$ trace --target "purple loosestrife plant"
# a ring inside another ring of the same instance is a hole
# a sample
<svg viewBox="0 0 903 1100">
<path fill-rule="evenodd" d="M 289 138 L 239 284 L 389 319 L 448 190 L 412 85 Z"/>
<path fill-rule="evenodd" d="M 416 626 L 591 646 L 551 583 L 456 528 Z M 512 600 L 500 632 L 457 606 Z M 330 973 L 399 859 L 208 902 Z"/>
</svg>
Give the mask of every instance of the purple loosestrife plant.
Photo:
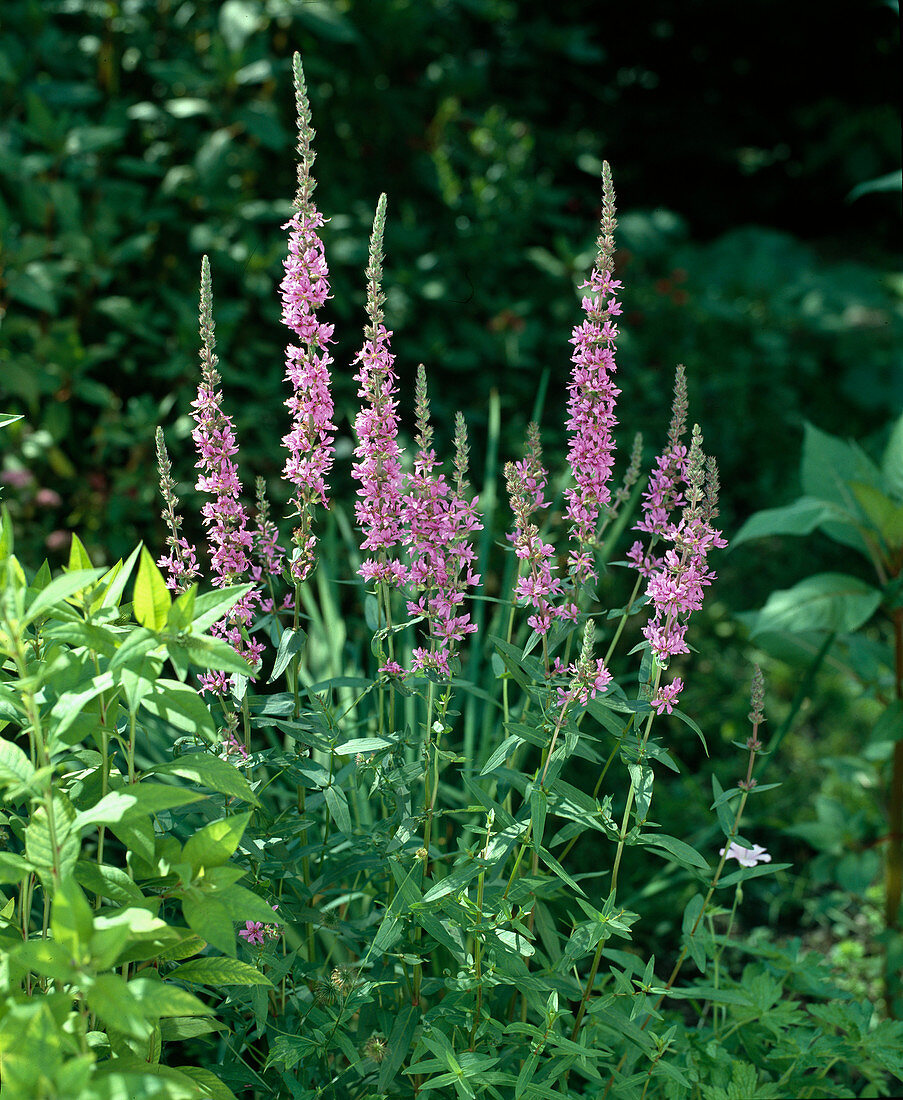
<svg viewBox="0 0 903 1100">
<path fill-rule="evenodd" d="M 647 486 L 643 493 L 643 514 L 634 529 L 650 536 L 650 547 L 645 551 L 641 541 L 637 540 L 626 555 L 643 577 L 648 578 L 665 563 L 663 559 L 653 553 L 654 547 L 667 532 L 672 512 L 684 504 L 683 488 L 687 478 L 687 448 L 681 441 L 685 432 L 688 407 L 685 368 L 680 363 L 676 369 L 671 419 L 666 448 L 656 460 L 656 465 L 648 480 Z"/>
<path fill-rule="evenodd" d="M 238 451 L 231 418 L 223 413 L 215 343 L 211 277 L 208 257 L 203 256 L 201 277 L 200 316 L 202 375 L 196 400 L 192 402 L 195 425 L 192 435 L 199 456 L 195 467 L 200 471 L 195 489 L 213 497 L 202 506 L 202 517 L 208 534 L 213 586 L 225 587 L 241 583 L 251 568 L 249 553 L 254 543 L 246 512 L 240 501 L 242 486 L 232 457 Z M 260 591 L 253 587 L 233 607 L 228 616 L 213 628 L 212 634 L 227 639 L 236 651 L 254 668 L 259 662 L 264 645 L 247 637 L 254 609 L 260 602 Z M 204 689 L 224 696 L 229 691 L 229 678 L 222 671 L 201 676 Z"/>
<path fill-rule="evenodd" d="M 689 652 L 685 637 L 690 615 L 701 608 L 705 589 L 717 576 L 706 564 L 710 549 L 726 547 L 727 542 L 712 525 L 712 520 L 717 517 L 718 483 L 717 469 L 713 459 L 706 459 L 702 451 L 702 436 L 698 425 L 694 425 L 687 463 L 687 485 L 685 506 L 680 521 L 665 528 L 664 538 L 674 546 L 665 552 L 663 565 L 653 573 L 648 582 L 647 593 L 654 609 L 653 617 L 642 630 L 660 670 L 666 669 L 671 655 Z M 659 714 L 664 707 L 670 712 L 684 684 L 677 677 L 669 686 L 657 688 L 652 704 Z"/>
<path fill-rule="evenodd" d="M 594 543 L 600 514 L 611 498 L 608 484 L 613 470 L 615 445 L 612 433 L 617 424 L 615 405 L 620 392 L 612 378 L 616 371 L 615 354 L 618 329 L 613 320 L 622 310 L 615 294 L 622 284 L 613 278 L 615 215 L 615 196 L 609 164 L 603 164 L 603 212 L 596 263 L 588 281 L 582 286 L 592 292 L 581 300 L 586 319 L 574 327 L 570 342 L 574 345 L 572 375 L 569 390 L 567 427 L 570 433 L 568 460 L 576 485 L 566 490 L 567 516 L 571 525 L 570 538 L 575 544 L 569 554 L 569 571 L 577 584 L 596 578 L 591 547 Z"/>
<path fill-rule="evenodd" d="M 445 678 L 452 676 L 450 661 L 462 639 L 476 629 L 468 613 L 461 611 L 466 588 L 478 585 L 480 578 L 471 569 L 476 556 L 469 536 L 482 527 L 476 512 L 476 499 L 468 494 L 466 428 L 461 413 L 456 416 L 455 447 L 455 484 L 450 486 L 441 470 L 432 443 L 432 433 L 425 371 L 422 364 L 418 368 L 416 385 L 417 453 L 404 501 L 407 524 L 405 540 L 409 555 L 408 582 L 420 595 L 408 601 L 407 608 L 411 615 L 425 617 L 429 626 L 430 647 L 414 647 L 412 671 L 430 670 Z"/>
<path fill-rule="evenodd" d="M 294 532 L 295 551 L 290 571 L 296 585 L 307 578 L 314 566 L 316 538 L 313 532 L 313 509 L 318 504 L 328 508 L 326 479 L 333 464 L 333 405 L 330 382 L 328 345 L 332 342 L 333 326 L 317 320 L 317 311 L 330 296 L 327 264 L 318 231 L 325 222 L 312 197 L 316 185 L 311 172 L 315 157 L 311 144 L 314 134 L 300 55 L 294 54 L 293 64 L 298 134 L 298 186 L 294 202 L 295 214 L 282 228 L 290 230 L 288 252 L 280 285 L 283 323 L 298 337 L 298 343 L 286 346 L 285 377 L 293 392 L 285 403 L 292 417 L 292 428 L 281 440 L 289 453 L 282 476 L 293 487 L 292 504 L 299 522 Z"/>
<path fill-rule="evenodd" d="M 359 572 L 364 579 L 400 586 L 406 578 L 406 569 L 398 558 L 387 554 L 402 542 L 402 515 L 403 479 L 398 441 L 398 381 L 394 369 L 394 356 L 390 349 L 392 333 L 385 328 L 383 306 L 385 298 L 382 288 L 383 244 L 387 196 L 381 195 L 374 220 L 367 271 L 367 311 L 369 323 L 365 329 L 365 342 L 355 359 L 358 369 L 354 376 L 359 385 L 358 396 L 363 401 L 353 426 L 358 440 L 352 474 L 359 483 L 355 513 L 364 538 L 360 549 L 377 554 L 363 562 Z"/>
<path fill-rule="evenodd" d="M 505 475 L 510 506 L 515 520 L 514 531 L 506 536 L 513 545 L 519 562 L 514 595 L 534 610 L 526 621 L 540 637 L 548 633 L 556 616 L 561 618 L 567 609 L 556 602 L 564 591 L 561 579 L 556 577 L 555 548 L 542 538 L 538 527 L 531 517 L 549 504 L 543 498 L 547 481 L 547 473 L 542 463 L 541 445 L 538 426 L 532 422 L 528 427 L 525 456 L 522 460 L 505 464 Z"/>
<path fill-rule="evenodd" d="M 165 504 L 162 516 L 169 532 L 166 542 L 170 552 L 158 559 L 157 565 L 165 570 L 167 587 L 177 593 L 185 592 L 200 574 L 197 561 L 195 547 L 179 534 L 182 522 L 178 509 L 178 499 L 175 492 L 176 483 L 171 476 L 171 465 L 165 443 L 162 428 L 157 427 L 155 437 L 161 493 Z"/>
</svg>

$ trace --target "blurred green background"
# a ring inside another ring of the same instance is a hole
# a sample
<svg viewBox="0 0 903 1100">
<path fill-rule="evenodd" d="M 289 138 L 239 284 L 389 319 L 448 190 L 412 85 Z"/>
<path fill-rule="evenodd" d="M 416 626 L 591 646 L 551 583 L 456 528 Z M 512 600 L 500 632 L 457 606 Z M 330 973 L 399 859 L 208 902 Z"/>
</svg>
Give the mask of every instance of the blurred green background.
<svg viewBox="0 0 903 1100">
<path fill-rule="evenodd" d="M 336 323 L 335 386 L 339 431 L 336 496 L 347 481 L 356 388 L 349 365 L 361 341 L 367 239 L 379 192 L 388 192 L 386 313 L 407 394 L 418 362 L 428 366 L 440 447 L 448 440 L 455 408 L 465 409 L 472 433 L 475 482 L 481 485 L 490 394 L 501 395 L 501 460 L 517 456 L 537 392 L 549 378 L 542 427 L 554 468 L 560 468 L 571 328 L 580 313 L 578 287 L 593 261 L 604 157 L 612 164 L 620 214 L 618 273 L 626 286 L 618 360 L 623 447 L 642 429 L 649 461 L 665 439 L 675 363 L 688 368 L 691 409 L 721 467 L 726 534 L 752 512 L 793 499 L 803 421 L 875 444 L 903 403 L 903 263 L 895 250 L 899 225 L 898 4 L 892 0 L 786 2 L 506 0 L 4 0 L 0 9 L 0 387 L 2 410 L 26 417 L 2 435 L 2 493 L 18 522 L 17 548 L 32 567 L 46 554 L 58 565 L 77 530 L 97 562 L 115 560 L 142 538 L 162 549 L 152 432 L 161 423 L 184 491 L 187 533 L 199 537 L 189 413 L 198 376 L 197 289 L 201 255 L 210 253 L 226 410 L 235 416 L 245 487 L 263 473 L 279 506 L 284 344 L 277 291 L 295 175 L 291 54 L 302 52 L 317 137 L 315 170 L 334 294 L 323 318 Z M 723 743 L 745 738 L 750 659 L 766 660 L 773 711 L 785 710 L 799 674 L 751 649 L 733 615 L 818 568 L 860 569 L 826 543 L 783 539 L 721 557 L 719 583 L 695 636 L 701 649 L 686 704 Z M 827 673 L 785 747 L 796 781 L 761 800 L 762 838 L 809 811 L 801 793 L 841 798 L 840 818 L 863 812 L 878 832 L 882 818 L 866 782 L 823 770 L 870 722 L 849 679 Z M 823 890 L 811 927 L 839 926 L 832 884 L 864 899 L 868 875 L 842 882 L 838 852 L 810 865 L 806 882 Z M 772 921 L 798 927 L 805 891 L 781 882 L 760 895 Z M 712 766 L 690 748 L 683 763 L 698 769 L 702 813 Z M 781 857 L 807 867 L 813 849 L 785 837 Z"/>
</svg>

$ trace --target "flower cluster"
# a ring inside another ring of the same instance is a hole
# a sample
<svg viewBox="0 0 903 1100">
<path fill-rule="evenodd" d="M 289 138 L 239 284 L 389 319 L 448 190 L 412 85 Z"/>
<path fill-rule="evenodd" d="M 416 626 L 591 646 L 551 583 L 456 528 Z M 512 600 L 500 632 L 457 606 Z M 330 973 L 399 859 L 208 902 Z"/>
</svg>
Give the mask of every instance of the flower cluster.
<svg viewBox="0 0 903 1100">
<path fill-rule="evenodd" d="M 565 667 L 557 657 L 552 671 L 557 675 L 566 675 L 569 679 L 568 687 L 558 688 L 558 704 L 562 708 L 578 701 L 584 708 L 598 692 L 604 691 L 612 679 L 611 673 L 605 666 L 604 661 L 593 657 L 593 649 L 594 627 L 592 621 L 586 622 L 580 656 L 576 661 Z"/>
<path fill-rule="evenodd" d="M 249 553 L 253 542 L 252 533 L 247 529 L 248 517 L 240 502 L 241 484 L 232 456 L 237 452 L 232 420 L 221 411 L 220 375 L 216 371 L 215 339 L 212 309 L 212 290 L 209 261 L 205 255 L 202 262 L 200 316 L 202 375 L 196 400 L 192 402 L 195 425 L 192 435 L 199 456 L 195 466 L 200 471 L 195 489 L 214 498 L 203 505 L 202 516 L 208 535 L 214 587 L 226 587 L 240 582 L 250 569 Z M 247 631 L 260 598 L 259 590 L 252 588 L 210 632 L 225 639 L 253 666 L 258 664 L 264 644 L 248 639 Z M 215 672 L 200 677 L 203 688 L 219 695 L 228 692 L 229 678 L 225 673 Z"/>
<path fill-rule="evenodd" d="M 166 570 L 166 586 L 177 593 L 185 592 L 200 574 L 197 561 L 195 547 L 179 534 L 182 522 L 178 509 L 178 500 L 175 493 L 175 482 L 171 475 L 171 465 L 165 444 L 162 429 L 158 426 L 155 436 L 161 492 L 164 502 L 162 517 L 166 523 L 169 534 L 166 541 L 170 552 L 158 559 L 157 565 Z"/>
<path fill-rule="evenodd" d="M 269 517 L 269 503 L 266 497 L 264 478 L 258 477 L 256 481 L 257 496 L 256 505 L 255 528 L 253 534 L 253 544 L 254 562 L 251 567 L 250 573 L 252 581 L 257 585 L 269 584 L 272 593 L 271 579 L 281 577 L 284 563 L 285 551 L 278 543 L 279 534 L 277 526 Z M 275 613 L 274 597 L 270 596 L 260 600 L 261 611 Z M 293 594 L 289 591 L 283 598 L 282 610 L 291 609 L 293 605 Z"/>
<path fill-rule="evenodd" d="M 278 938 L 280 931 L 278 926 L 257 921 L 246 921 L 244 928 L 239 930 L 238 935 L 250 945 L 262 946 L 266 940 Z M 274 911 L 278 909 L 277 905 L 273 903 L 272 907 Z"/>
<path fill-rule="evenodd" d="M 601 510 L 610 500 L 609 482 L 614 462 L 614 441 L 612 433 L 616 425 L 615 404 L 620 391 L 612 379 L 616 370 L 615 351 L 618 329 L 612 320 L 623 311 L 615 295 L 622 283 L 612 278 L 615 220 L 614 192 L 609 165 L 603 165 L 603 213 L 596 265 L 584 287 L 592 292 L 581 300 L 586 319 L 574 328 L 570 342 L 575 346 L 571 358 L 573 366 L 569 391 L 567 427 L 570 433 L 568 459 L 576 485 L 566 491 L 568 518 L 571 524 L 570 538 L 577 544 L 569 554 L 570 573 L 578 583 L 594 579 L 596 575 L 589 545 L 593 543 Z"/>
<path fill-rule="evenodd" d="M 514 531 L 506 536 L 514 545 L 516 555 L 524 565 L 519 569 L 515 593 L 518 599 L 526 602 L 534 610 L 527 623 L 540 635 L 547 634 L 555 617 L 574 617 L 576 609 L 572 603 L 556 606 L 554 600 L 564 592 L 561 579 L 555 576 L 554 547 L 542 539 L 537 525 L 531 521 L 531 515 L 549 505 L 543 498 L 548 474 L 542 464 L 541 447 L 538 426 L 532 422 L 528 427 L 525 457 L 519 462 L 505 464 L 505 475 L 510 504 L 515 520 Z M 522 574 L 525 565 L 527 572 Z"/>
<path fill-rule="evenodd" d="M 418 453 L 403 502 L 408 524 L 404 539 L 409 555 L 408 582 L 422 594 L 407 603 L 408 613 L 426 617 L 430 627 L 430 648 L 418 647 L 413 650 L 412 671 L 430 670 L 451 677 L 450 660 L 463 637 L 477 630 L 468 613 L 460 611 L 466 588 L 479 584 L 480 578 L 472 570 L 476 555 L 469 535 L 482 528 L 476 509 L 476 498 L 468 493 L 466 428 L 460 412 L 456 418 L 455 443 L 455 485 L 450 485 L 441 471 L 433 448 L 425 370 L 419 365 L 416 386 L 417 439 Z"/>
<path fill-rule="evenodd" d="M 680 523 L 667 527 L 664 537 L 674 546 L 665 552 L 663 564 L 649 579 L 647 594 L 654 608 L 653 617 L 642 630 L 659 664 L 666 668 L 671 655 L 689 652 L 685 637 L 690 615 L 701 608 L 704 590 L 717 576 L 707 568 L 707 555 L 712 548 L 723 548 L 728 543 L 712 525 L 712 520 L 717 517 L 718 477 L 714 460 L 703 455 L 701 429 L 694 425 L 687 465 L 686 503 Z M 660 689 L 653 704 L 660 713 L 663 706 L 670 711 L 682 686 L 676 679 L 667 689 Z"/>
<path fill-rule="evenodd" d="M 670 517 L 674 509 L 684 506 L 683 487 L 686 483 L 688 451 L 681 441 L 685 431 L 688 406 L 685 369 L 681 363 L 676 369 L 671 419 L 666 448 L 656 459 L 656 468 L 650 475 L 647 487 L 643 494 L 643 516 L 634 528 L 651 536 L 649 549 L 645 551 L 641 541 L 636 540 L 626 556 L 642 575 L 648 578 L 665 563 L 663 559 L 652 552 L 658 541 L 669 532 Z"/>
<path fill-rule="evenodd" d="M 382 195 L 379 200 L 371 237 L 367 278 L 368 282 L 367 309 L 370 322 L 365 331 L 365 343 L 355 359 L 358 369 L 354 377 L 359 384 L 358 395 L 363 401 L 354 425 L 358 443 L 354 453 L 358 461 L 352 467 L 352 474 L 360 484 L 355 510 L 356 518 L 364 536 L 361 549 L 378 553 L 363 562 L 359 572 L 365 580 L 385 581 L 399 587 L 406 579 L 406 568 L 397 558 L 388 558 L 386 553 L 402 541 L 402 513 L 403 483 L 398 442 L 398 415 L 397 380 L 390 345 L 392 333 L 385 328 L 382 308 L 384 295 L 381 287 L 386 196 Z"/>
<path fill-rule="evenodd" d="M 328 506 L 326 479 L 333 463 L 333 402 L 330 390 L 329 364 L 333 361 L 325 349 L 332 342 L 333 326 L 319 322 L 315 313 L 330 296 L 327 264 L 318 231 L 324 223 L 323 215 L 317 210 L 312 197 L 315 184 L 310 172 L 315 157 L 310 144 L 314 135 L 300 57 L 294 56 L 294 76 L 298 124 L 298 188 L 295 200 L 295 215 L 281 228 L 290 230 L 287 256 L 280 288 L 283 322 L 298 338 L 299 343 L 287 345 L 284 378 L 292 387 L 292 395 L 284 402 L 292 416 L 292 428 L 281 441 L 289 453 L 282 476 L 295 489 L 291 501 L 300 520 L 294 535 L 296 549 L 291 569 L 295 581 L 303 581 L 313 568 L 316 539 L 312 532 L 312 508 L 317 504 Z"/>
</svg>

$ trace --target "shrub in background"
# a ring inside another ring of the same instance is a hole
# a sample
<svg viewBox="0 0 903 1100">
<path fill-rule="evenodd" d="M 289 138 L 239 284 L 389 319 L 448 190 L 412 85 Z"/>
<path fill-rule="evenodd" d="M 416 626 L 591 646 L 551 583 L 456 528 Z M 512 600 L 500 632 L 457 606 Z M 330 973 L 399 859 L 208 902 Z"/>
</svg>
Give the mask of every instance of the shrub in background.
<svg viewBox="0 0 903 1100">
<path fill-rule="evenodd" d="M 668 672 L 713 576 L 707 555 L 719 547 L 717 470 L 695 425 L 686 444 L 687 391 L 678 370 L 669 438 L 647 482 L 639 481 L 639 446 L 614 492 L 619 280 L 613 277 L 615 197 L 606 165 L 599 250 L 572 336 L 563 517 L 568 542 L 556 550 L 538 429 L 530 429 L 523 459 L 504 467 L 512 516 L 498 596 L 478 598 L 493 523 L 469 487 L 466 425 L 458 417 L 451 464 L 434 451 L 425 371 L 418 372 L 414 462 L 399 449 L 400 398 L 381 292 L 384 202 L 377 209 L 368 268 L 368 325 L 357 365 L 356 519 L 364 539 L 354 589 L 363 600 L 364 631 L 340 614 L 330 580 L 352 580 L 319 520 L 333 459 L 332 326 L 318 317 L 330 290 L 313 189 L 310 116 L 299 58 L 295 59 L 300 173 L 282 289 L 289 391 L 284 473 L 293 506 L 290 552 L 282 549 L 261 488 L 253 524 L 242 502 L 235 433 L 219 387 L 209 266 L 204 262 L 201 295 L 202 376 L 192 414 L 213 592 L 198 593 L 198 552 L 183 530 L 165 446 L 157 437 L 170 546 L 157 567 L 145 548 L 103 573 L 74 539 L 67 569 L 54 581 L 46 564 L 30 577 L 13 553 L 11 521 L 2 522 L 0 640 L 5 655 L 0 770 L 10 841 L 0 865 L 6 884 L 0 1066 L 10 1096 L 335 1096 L 681 1096 L 883 1095 L 900 1067 L 900 1027 L 832 987 L 818 958 L 768 943 L 730 937 L 745 881 L 785 869 L 740 831 L 761 751 L 762 678 L 755 677 L 741 779 L 711 796 L 723 838 L 718 852 L 701 852 L 651 818 L 656 770 L 678 768 L 659 732 L 663 714 L 704 735 L 678 704 L 684 681 Z M 655 886 L 655 859 L 663 859 L 696 888 L 655 956 L 630 948 L 644 896 L 623 896 L 622 868 L 642 860 Z M 627 602 L 603 610 L 607 566 L 641 496 L 637 535 L 620 564 L 637 573 Z M 577 843 L 594 853 L 592 871 L 571 872 Z M 717 905 L 718 891 L 734 887 L 731 907 Z M 121 602 L 134 572 L 131 608 Z M 201 668 L 200 695 L 187 677 Z"/>
</svg>

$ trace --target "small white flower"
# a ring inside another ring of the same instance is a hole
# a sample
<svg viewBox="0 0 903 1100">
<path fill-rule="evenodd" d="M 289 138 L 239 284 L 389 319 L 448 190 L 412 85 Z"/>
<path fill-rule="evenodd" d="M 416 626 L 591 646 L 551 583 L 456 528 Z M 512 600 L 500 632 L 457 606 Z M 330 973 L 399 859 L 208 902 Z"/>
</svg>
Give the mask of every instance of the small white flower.
<svg viewBox="0 0 903 1100">
<path fill-rule="evenodd" d="M 727 848 L 726 859 L 736 859 L 742 866 L 753 867 L 760 863 L 770 862 L 772 858 L 765 848 L 755 844 L 751 849 L 744 848 L 733 842 Z M 719 855 L 725 855 L 725 849 L 719 850 Z"/>
</svg>

